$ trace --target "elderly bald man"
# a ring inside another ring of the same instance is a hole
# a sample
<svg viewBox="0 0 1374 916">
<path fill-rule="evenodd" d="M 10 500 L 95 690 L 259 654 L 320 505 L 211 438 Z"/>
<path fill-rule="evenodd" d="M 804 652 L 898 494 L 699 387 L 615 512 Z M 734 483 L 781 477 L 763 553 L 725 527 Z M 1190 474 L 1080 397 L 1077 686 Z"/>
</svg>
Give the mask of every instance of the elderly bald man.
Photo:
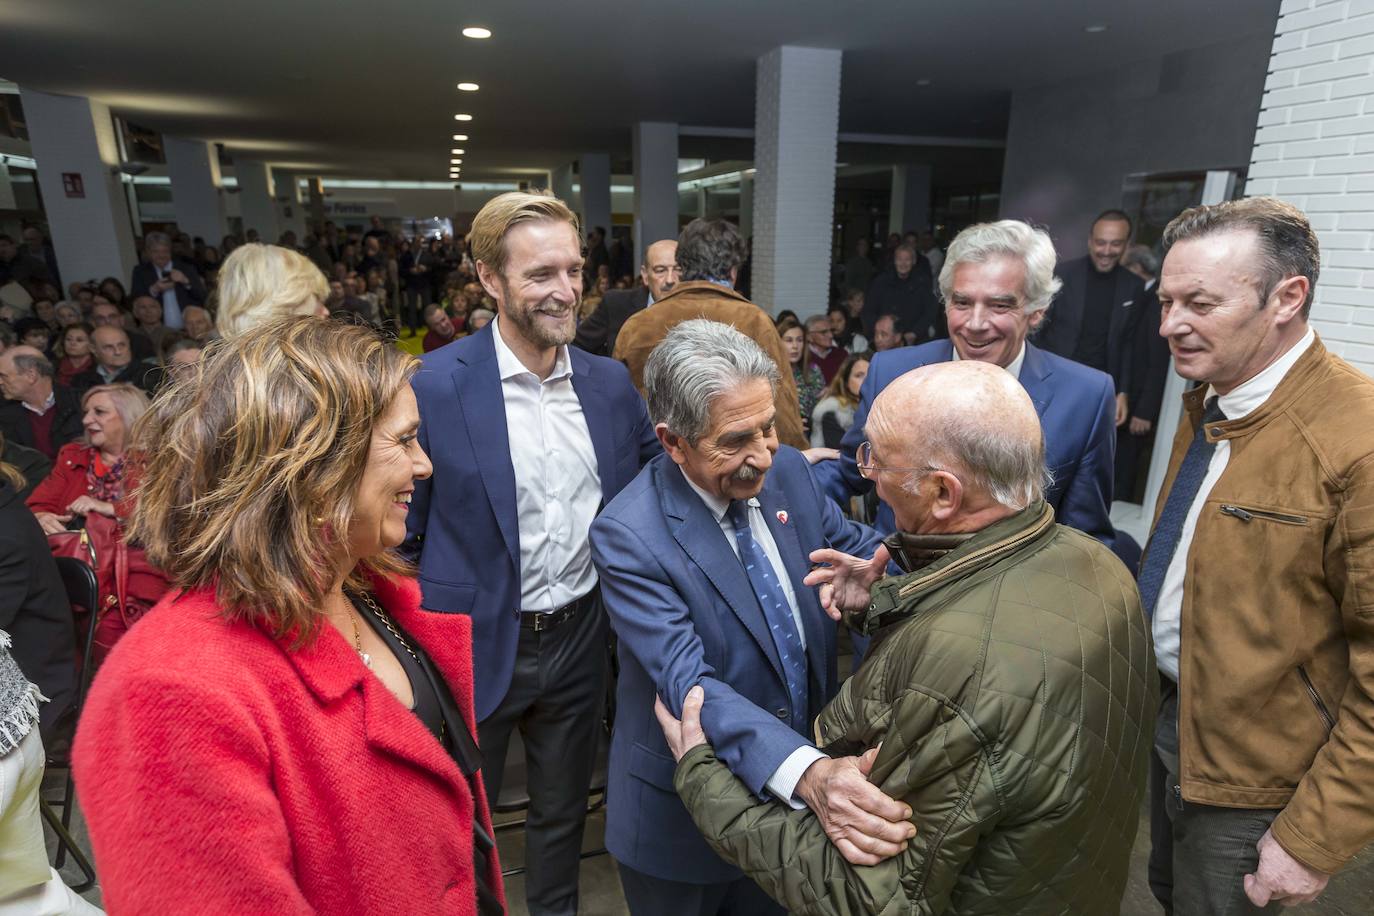
<svg viewBox="0 0 1374 916">
<path fill-rule="evenodd" d="M 681 723 L 659 704 L 659 718 L 678 764 L 674 785 L 709 843 L 788 908 L 809 913 L 1106 913 L 1119 909 L 1144 789 L 1155 699 L 1152 651 L 1134 583 L 1124 566 L 1097 540 L 1059 524 L 1044 498 L 1046 471 L 1040 425 L 1033 404 L 1014 376 L 994 365 L 970 361 L 931 365 L 900 376 L 875 399 L 858 465 L 895 513 L 897 530 L 868 561 L 821 549 L 810 559 L 829 564 L 808 576 L 829 610 L 875 638 L 867 660 L 816 720 L 816 733 L 826 753 L 844 755 L 878 749 L 869 777 L 886 794 L 910 805 L 918 832 L 902 853 L 873 867 L 851 868 L 826 840 L 814 815 L 758 800 L 717 758 L 698 727 L 701 697 L 689 695 Z M 879 581 L 890 555 L 906 573 Z"/>
</svg>

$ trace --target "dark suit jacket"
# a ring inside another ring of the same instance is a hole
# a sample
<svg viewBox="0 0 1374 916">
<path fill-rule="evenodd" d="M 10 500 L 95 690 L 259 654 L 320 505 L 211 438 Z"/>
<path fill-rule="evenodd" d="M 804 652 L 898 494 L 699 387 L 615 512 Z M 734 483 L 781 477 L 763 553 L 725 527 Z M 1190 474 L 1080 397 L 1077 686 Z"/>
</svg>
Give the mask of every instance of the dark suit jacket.
<svg viewBox="0 0 1374 916">
<path fill-rule="evenodd" d="M 207 295 L 205 286 L 195 266 L 189 262 L 173 258 L 170 267 L 182 271 L 190 282 L 186 284 L 178 284 L 176 288 L 177 300 L 182 309 L 192 305 L 204 305 Z M 132 273 L 130 287 L 130 299 L 150 294 L 149 289 L 159 278 L 157 269 L 150 262 L 142 262 L 135 267 Z M 161 301 L 161 296 L 154 296 L 157 300 Z"/>
<path fill-rule="evenodd" d="M 466 614 L 472 616 L 477 718 L 482 721 L 498 707 L 511 682 L 519 632 L 521 581 L 516 485 L 511 459 L 504 400 L 493 338 L 496 324 L 422 356 L 422 366 L 412 381 L 421 414 L 419 441 L 435 465 L 432 478 L 416 481 L 408 521 L 407 553 L 417 557 L 423 608 L 434 612 Z M 574 389 L 581 402 L 597 460 L 604 505 L 635 477 L 642 463 L 661 451 L 644 403 L 632 385 L 623 364 L 569 348 Z"/>
<path fill-rule="evenodd" d="M 1095 269 L 1087 255 L 1080 258 L 1060 263 L 1055 271 L 1063 284 L 1034 339 L 1036 346 L 1067 359 L 1073 358 L 1082 329 L 1088 271 Z M 1133 339 L 1138 325 L 1143 293 L 1143 283 L 1136 275 L 1119 266 L 1115 268 L 1116 284 L 1108 336 L 1108 374 L 1112 376 L 1116 392 L 1126 392 L 1130 377 Z"/>
<path fill-rule="evenodd" d="M 10 634 L 13 642 L 11 653 L 28 679 L 36 684 L 51 701 L 40 706 L 40 727 L 46 740 L 52 737 L 52 727 L 74 700 L 76 691 L 74 626 L 71 609 L 46 537 L 32 514 L 12 485 L 0 478 L 0 629 Z"/>
<path fill-rule="evenodd" d="M 1043 351 L 1028 343 L 1019 378 L 1040 418 L 1044 435 L 1046 462 L 1054 480 L 1044 496 L 1061 523 L 1086 533 L 1113 547 L 1116 535 L 1110 520 L 1115 454 L 1114 395 L 1110 378 L 1099 371 Z M 840 459 L 820 462 L 813 469 L 827 492 L 844 506 L 851 495 L 865 494 L 873 485 L 859 474 L 854 455 L 865 438 L 866 418 L 878 394 L 901 374 L 925 365 L 949 361 L 954 349 L 947 339 L 875 354 L 864 382 L 853 424 L 842 441 Z M 885 533 L 893 531 L 896 523 L 890 506 L 881 502 L 874 526 Z"/>
<path fill-rule="evenodd" d="M 654 459 L 594 522 L 590 539 L 606 605 L 619 639 L 621 667 L 617 688 L 617 715 L 610 756 L 606 845 L 617 860 L 638 871 L 676 881 L 707 883 L 735 880 L 741 873 L 710 850 L 673 788 L 675 765 L 653 711 L 656 694 L 679 716 L 686 691 L 699 683 L 706 692 L 702 723 L 718 755 L 757 794 L 782 762 L 809 739 L 790 728 L 791 700 L 773 638 L 747 574 L 712 513 L 667 455 Z M 805 459 L 794 449 L 781 447 L 757 499 L 793 587 L 804 632 L 809 680 L 807 721 L 811 722 L 836 691 L 836 627 L 820 607 L 815 590 L 802 585 L 812 551 L 828 546 L 859 556 L 870 556 L 877 546 L 877 532 L 847 520 L 816 485 Z"/>
<path fill-rule="evenodd" d="M 641 286 L 628 290 L 609 290 L 595 310 L 579 325 L 574 344 L 587 352 L 608 357 L 614 352 L 615 341 L 621 327 L 628 318 L 648 306 L 649 288 Z"/>
<path fill-rule="evenodd" d="M 97 366 L 72 378 L 72 387 L 84 391 L 100 385 L 128 383 L 132 384 L 149 394 L 153 393 L 161 379 L 160 367 L 135 360 L 130 362 L 123 370 L 110 381 L 106 381 L 100 374 Z"/>
<path fill-rule="evenodd" d="M 53 455 L 64 445 L 79 438 L 83 433 L 81 398 L 79 391 L 65 386 L 53 384 L 55 414 L 51 432 Z M 30 448 L 36 447 L 29 421 L 30 411 L 19 401 L 0 402 L 0 430 L 6 441 Z"/>
<path fill-rule="evenodd" d="M 1148 288 L 1143 290 L 1139 322 L 1132 343 L 1133 350 L 1130 379 L 1127 387 L 1129 415 L 1155 423 L 1159 415 L 1171 356 L 1167 339 L 1160 335 L 1161 309 L 1155 280 Z"/>
</svg>

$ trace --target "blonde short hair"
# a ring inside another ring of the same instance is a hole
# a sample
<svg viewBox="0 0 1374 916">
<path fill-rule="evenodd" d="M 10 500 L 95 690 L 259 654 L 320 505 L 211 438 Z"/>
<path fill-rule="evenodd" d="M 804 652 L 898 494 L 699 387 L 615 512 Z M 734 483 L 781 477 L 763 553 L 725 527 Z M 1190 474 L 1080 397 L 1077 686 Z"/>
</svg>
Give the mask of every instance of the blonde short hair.
<svg viewBox="0 0 1374 916">
<path fill-rule="evenodd" d="M 315 306 L 309 301 L 313 297 L 323 303 L 330 291 L 324 275 L 314 263 L 298 253 L 279 246 L 250 243 L 235 248 L 219 269 L 217 286 L 218 330 L 226 337 L 237 335 L 259 324 L 288 316 L 313 314 Z"/>
<path fill-rule="evenodd" d="M 569 223 L 580 246 L 581 232 L 579 219 L 563 202 L 548 192 L 507 192 L 488 201 L 474 218 L 467 240 L 473 260 L 485 263 L 499 274 L 503 272 L 507 257 L 505 238 L 510 229 L 523 222 L 540 220 L 563 221 Z"/>
<path fill-rule="evenodd" d="M 375 424 L 419 367 L 419 361 L 368 327 L 330 319 L 295 316 L 264 323 L 214 345 L 212 356 L 201 361 L 197 375 L 175 382 L 162 393 L 134 432 L 142 482 L 129 531 L 177 589 L 212 587 L 227 619 L 248 621 L 281 638 L 291 633 L 299 646 L 315 636 L 354 512 L 357 487 L 367 463 Z M 395 554 L 361 558 L 349 582 L 359 588 L 369 573 L 391 574 L 410 570 Z"/>
<path fill-rule="evenodd" d="M 125 432 L 126 450 L 136 423 L 150 408 L 150 400 L 146 393 L 138 387 L 127 382 L 108 385 L 100 385 L 90 388 L 82 395 L 81 404 L 83 413 L 90 399 L 98 393 L 109 397 L 124 426 Z"/>
</svg>

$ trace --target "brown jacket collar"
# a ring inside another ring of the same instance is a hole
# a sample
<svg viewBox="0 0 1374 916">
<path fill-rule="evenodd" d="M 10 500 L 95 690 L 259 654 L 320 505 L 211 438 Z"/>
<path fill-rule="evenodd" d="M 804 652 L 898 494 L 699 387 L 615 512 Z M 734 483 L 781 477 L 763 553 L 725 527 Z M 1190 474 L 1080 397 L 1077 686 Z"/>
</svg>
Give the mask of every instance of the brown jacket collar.
<svg viewBox="0 0 1374 916">
<path fill-rule="evenodd" d="M 1280 415 L 1316 381 L 1327 362 L 1328 353 L 1318 335 L 1280 382 L 1273 394 L 1258 408 L 1243 418 L 1219 422 L 1209 426 L 1205 433 L 1207 440 L 1213 442 L 1245 436 L 1257 431 L 1275 417 Z M 1186 392 L 1184 396 L 1184 404 L 1192 430 L 1198 427 L 1205 409 L 1204 403 L 1210 386 L 1204 384 Z"/>
<path fill-rule="evenodd" d="M 661 299 L 655 300 L 654 306 L 680 299 L 692 299 L 704 294 L 706 298 L 725 299 L 734 299 L 744 303 L 751 303 L 749 299 L 741 294 L 737 290 L 709 281 L 700 280 L 678 282 L 670 292 Z"/>
</svg>

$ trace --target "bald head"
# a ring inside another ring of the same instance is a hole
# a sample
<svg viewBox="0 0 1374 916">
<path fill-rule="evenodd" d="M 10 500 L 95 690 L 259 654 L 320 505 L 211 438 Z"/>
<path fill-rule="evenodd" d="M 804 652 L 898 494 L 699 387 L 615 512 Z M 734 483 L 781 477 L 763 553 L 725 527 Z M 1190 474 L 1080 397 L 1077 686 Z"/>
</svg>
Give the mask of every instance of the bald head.
<svg viewBox="0 0 1374 916">
<path fill-rule="evenodd" d="M 679 278 L 679 271 L 676 261 L 678 242 L 674 239 L 665 239 L 653 243 L 644 251 L 644 262 L 641 267 L 641 278 L 650 291 L 655 302 L 661 299 L 673 288 Z"/>
<path fill-rule="evenodd" d="M 908 505 L 907 520 L 917 527 L 904 527 L 899 501 L 917 497 L 930 478 L 947 478 L 932 483 L 958 490 L 953 508 L 955 526 L 940 529 L 950 531 L 975 530 L 1022 509 L 1044 496 L 1045 474 L 1042 431 L 1034 405 L 1016 378 L 998 366 L 976 361 L 956 361 L 920 367 L 898 378 L 876 398 L 867 425 L 876 464 L 923 470 L 897 473 L 901 485 L 885 487 L 884 499 L 898 512 L 899 527 L 907 531 L 922 530 L 920 514 L 928 506 Z"/>
<path fill-rule="evenodd" d="M 0 351 L 0 396 L 7 399 L 24 401 L 31 404 L 43 404 L 52 392 L 53 366 L 40 350 L 26 345 L 19 345 Z"/>
<path fill-rule="evenodd" d="M 119 370 L 127 366 L 132 360 L 129 335 L 121 328 L 107 325 L 95 328 L 92 334 L 93 347 L 97 361 L 108 370 Z"/>
</svg>

